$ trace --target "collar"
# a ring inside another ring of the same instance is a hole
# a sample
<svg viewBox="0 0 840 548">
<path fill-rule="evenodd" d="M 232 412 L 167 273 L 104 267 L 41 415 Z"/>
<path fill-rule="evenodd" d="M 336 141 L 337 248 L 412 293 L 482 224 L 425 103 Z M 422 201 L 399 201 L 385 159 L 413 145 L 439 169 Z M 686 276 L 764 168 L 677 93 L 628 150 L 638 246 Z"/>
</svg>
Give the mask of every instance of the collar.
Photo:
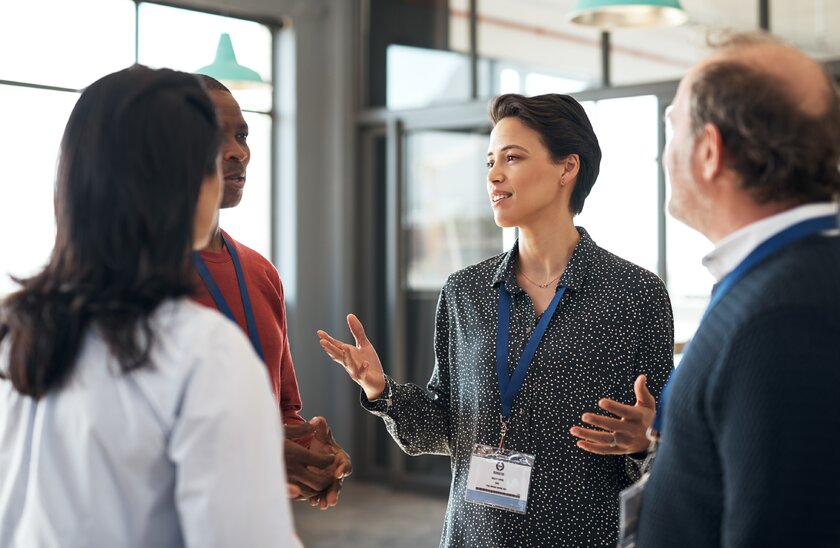
<svg viewBox="0 0 840 548">
<path fill-rule="evenodd" d="M 583 227 L 575 227 L 580 235 L 580 239 L 575 248 L 564 272 L 557 282 L 557 287 L 564 286 L 569 290 L 576 291 L 583 287 L 588 266 L 597 250 L 597 246 Z M 524 291 L 516 281 L 516 266 L 518 262 L 518 238 L 511 249 L 503 255 L 501 261 L 494 274 L 491 285 L 494 287 L 503 281 L 507 290 L 512 294 Z"/>
<path fill-rule="evenodd" d="M 713 250 L 702 259 L 703 264 L 718 282 L 733 270 L 754 250 L 762 243 L 774 235 L 799 222 L 809 219 L 838 213 L 838 204 L 833 202 L 823 202 L 802 205 L 771 216 L 750 224 L 736 231 L 719 241 Z"/>
</svg>

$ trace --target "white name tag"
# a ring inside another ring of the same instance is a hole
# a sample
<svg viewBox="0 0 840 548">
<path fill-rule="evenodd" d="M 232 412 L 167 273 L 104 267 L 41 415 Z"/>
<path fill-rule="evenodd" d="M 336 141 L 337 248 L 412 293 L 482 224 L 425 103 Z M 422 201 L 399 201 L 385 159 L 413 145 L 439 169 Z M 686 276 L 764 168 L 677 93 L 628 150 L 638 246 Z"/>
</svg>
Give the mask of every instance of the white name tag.
<svg viewBox="0 0 840 548">
<path fill-rule="evenodd" d="M 531 474 L 535 456 L 485 445 L 476 444 L 473 449 L 467 482 L 466 501 L 524 514 L 526 513 Z"/>
</svg>

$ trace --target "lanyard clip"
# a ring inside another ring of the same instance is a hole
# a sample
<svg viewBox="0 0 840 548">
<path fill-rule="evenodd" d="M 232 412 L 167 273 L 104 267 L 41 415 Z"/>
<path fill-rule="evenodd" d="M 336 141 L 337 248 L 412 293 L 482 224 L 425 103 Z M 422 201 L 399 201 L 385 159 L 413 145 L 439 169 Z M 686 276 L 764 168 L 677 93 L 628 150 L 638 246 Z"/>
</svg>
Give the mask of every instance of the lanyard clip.
<svg viewBox="0 0 840 548">
<path fill-rule="evenodd" d="M 509 419 L 500 414 L 501 434 L 499 445 L 499 449 L 500 451 L 504 449 L 504 444 L 509 425 Z"/>
</svg>

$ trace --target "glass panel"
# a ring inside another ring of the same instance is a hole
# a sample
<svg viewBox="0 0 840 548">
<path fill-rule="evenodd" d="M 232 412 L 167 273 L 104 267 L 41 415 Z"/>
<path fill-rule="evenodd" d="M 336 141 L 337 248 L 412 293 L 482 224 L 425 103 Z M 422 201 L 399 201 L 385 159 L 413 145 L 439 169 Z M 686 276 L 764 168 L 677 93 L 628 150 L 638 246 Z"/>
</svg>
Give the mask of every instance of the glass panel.
<svg viewBox="0 0 840 548">
<path fill-rule="evenodd" d="M 0 6 L 0 79 L 43 84 L 78 89 L 83 88 L 104 75 L 134 64 L 134 2 L 126 0 L 27 0 L 23 1 L 4 1 Z"/>
<path fill-rule="evenodd" d="M 709 301 L 714 279 L 702 263 L 702 257 L 713 249 L 712 243 L 701 234 L 667 214 L 666 219 L 666 266 L 668 274 L 668 288 L 673 307 L 675 327 L 675 344 L 685 343 L 692 337 L 698 326 L 703 313 Z M 670 181 L 666 169 L 666 199 L 670 200 Z M 670 141 L 672 134 L 671 124 L 666 124 L 666 140 Z"/>
<path fill-rule="evenodd" d="M 467 99 L 470 94 L 470 64 L 468 56 L 454 52 L 397 45 L 390 45 L 387 49 L 387 107 L 391 109 L 416 108 Z"/>
<path fill-rule="evenodd" d="M 235 238 L 268 258 L 271 256 L 271 119 L 269 115 L 245 112 L 244 116 L 249 127 L 248 141 L 251 152 L 251 159 L 247 169 L 247 181 L 242 200 L 237 207 L 221 210 L 220 225 Z"/>
<path fill-rule="evenodd" d="M 575 220 L 576 224 L 585 227 L 598 245 L 653 272 L 657 271 L 658 245 L 657 207 L 658 155 L 657 147 L 658 129 L 658 103 L 655 96 L 640 96 L 584 103 L 602 149 L 602 161 L 599 176 L 585 204 L 583 211 Z"/>
<path fill-rule="evenodd" d="M 486 192 L 486 169 L 484 165 L 488 140 L 487 134 L 450 131 L 422 131 L 409 134 L 405 140 L 406 170 L 402 226 L 404 240 L 406 244 L 407 288 L 414 290 L 439 290 L 450 273 L 503 251 L 503 232 L 494 222 Z"/>
<path fill-rule="evenodd" d="M 492 66 L 493 84 L 487 95 L 508 92 L 518 92 L 530 95 L 552 92 L 557 93 L 568 93 L 599 85 L 601 80 L 600 63 L 600 31 L 570 24 L 565 21 L 566 8 L 559 2 L 548 2 L 544 0 L 518 0 L 515 5 L 508 0 L 479 0 L 477 14 L 477 40 L 479 57 L 490 60 Z M 451 0 L 453 17 L 465 24 L 450 26 L 452 49 L 469 52 L 468 16 L 470 0 Z M 520 77 L 519 85 L 512 85 L 512 73 L 507 71 L 515 71 Z"/>
<path fill-rule="evenodd" d="M 188 72 L 192 72 L 213 62 L 220 35 L 226 33 L 230 34 L 237 60 L 241 64 L 259 73 L 265 82 L 270 82 L 272 57 L 271 32 L 266 26 L 255 22 L 151 4 L 142 3 L 139 12 L 139 46 L 138 59 L 140 63 L 154 67 L 167 67 Z M 231 90 L 243 109 L 267 112 L 271 110 L 272 94 L 270 85 L 256 90 Z"/>
<path fill-rule="evenodd" d="M 666 224 L 667 236 L 667 253 L 668 287 L 674 313 L 675 329 L 675 341 L 679 343 L 688 341 L 696 330 L 710 298 L 711 290 L 715 280 L 701 262 L 703 256 L 713 250 L 713 245 L 701 234 L 668 215 Z"/>
<path fill-rule="evenodd" d="M 373 106 L 386 106 L 390 108 L 416 108 L 438 103 L 466 101 L 470 99 L 469 20 L 460 1 L 433 0 L 419 2 L 415 0 L 369 0 L 370 28 L 368 48 L 369 80 L 369 104 Z M 485 95 L 489 94 L 490 65 L 480 62 L 478 78 L 479 90 Z"/>
<path fill-rule="evenodd" d="M 0 86 L 0 149 L 3 153 L 6 176 L 3 185 L 5 195 L 0 204 L 0 297 L 17 288 L 8 275 L 27 276 L 36 273 L 46 262 L 54 245 L 55 229 L 53 198 L 56 168 L 60 142 L 69 115 L 79 94 L 4 86 Z"/>
</svg>

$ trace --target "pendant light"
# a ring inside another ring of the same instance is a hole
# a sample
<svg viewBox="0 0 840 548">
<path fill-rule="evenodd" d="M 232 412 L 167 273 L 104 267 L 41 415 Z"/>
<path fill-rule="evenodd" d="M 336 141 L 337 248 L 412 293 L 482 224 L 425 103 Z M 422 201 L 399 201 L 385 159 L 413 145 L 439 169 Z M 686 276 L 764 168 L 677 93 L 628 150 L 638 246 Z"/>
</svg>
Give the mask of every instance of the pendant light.
<svg viewBox="0 0 840 548">
<path fill-rule="evenodd" d="M 214 63 L 198 69 L 195 72 L 215 78 L 231 89 L 248 89 L 265 87 L 267 85 L 256 71 L 239 64 L 236 59 L 229 33 L 222 33 L 219 39 Z"/>
<path fill-rule="evenodd" d="M 644 28 L 674 26 L 684 23 L 689 18 L 677 0 L 578 0 L 573 10 L 568 16 L 568 20 L 576 24 L 608 30 L 627 28 Z"/>
</svg>

